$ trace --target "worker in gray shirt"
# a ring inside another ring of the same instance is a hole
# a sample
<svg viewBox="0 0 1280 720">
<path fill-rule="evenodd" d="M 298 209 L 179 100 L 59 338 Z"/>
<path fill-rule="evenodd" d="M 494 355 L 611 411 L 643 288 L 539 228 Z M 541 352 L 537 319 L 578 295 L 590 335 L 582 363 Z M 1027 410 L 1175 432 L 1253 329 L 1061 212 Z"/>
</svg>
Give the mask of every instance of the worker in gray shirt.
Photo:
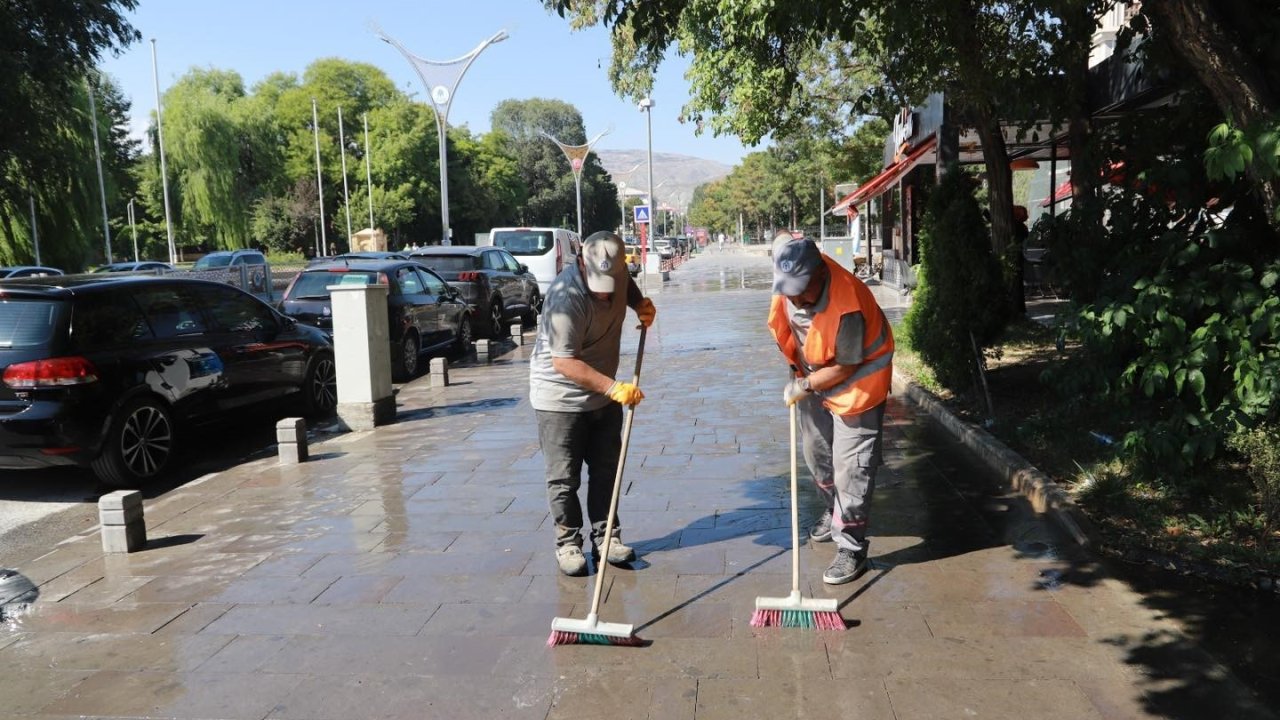
<svg viewBox="0 0 1280 720">
<path fill-rule="evenodd" d="M 587 237 L 576 260 L 555 278 L 544 300 L 541 323 L 530 361 L 530 399 L 535 411 L 546 471 L 550 509 L 555 528 L 556 558 L 560 571 L 569 576 L 582 576 L 588 571 L 581 538 L 583 518 L 578 496 L 584 462 L 588 473 L 587 507 L 593 551 L 598 554 L 608 519 L 612 487 L 621 451 L 622 405 L 637 405 L 644 397 L 635 384 L 614 379 L 619 367 L 620 343 L 627 307 L 633 308 L 644 327 L 651 325 L 657 313 L 651 300 L 645 298 L 627 273 L 624 243 L 616 234 L 601 231 Z M 607 562 L 623 565 L 636 559 L 634 550 L 620 542 L 621 522 L 616 519 Z"/>
</svg>

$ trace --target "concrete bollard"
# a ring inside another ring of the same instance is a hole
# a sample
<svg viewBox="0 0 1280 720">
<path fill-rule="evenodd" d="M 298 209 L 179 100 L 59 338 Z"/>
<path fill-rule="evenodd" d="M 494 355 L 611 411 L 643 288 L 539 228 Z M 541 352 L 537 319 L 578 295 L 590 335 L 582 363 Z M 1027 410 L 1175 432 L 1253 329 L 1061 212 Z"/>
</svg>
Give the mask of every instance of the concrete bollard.
<svg viewBox="0 0 1280 720">
<path fill-rule="evenodd" d="M 490 341 L 487 339 L 479 339 L 475 341 L 475 347 L 477 359 L 481 361 L 488 362 L 490 359 Z"/>
<path fill-rule="evenodd" d="M 309 454 L 306 430 L 306 424 L 304 418 L 284 418 L 277 422 L 276 429 L 279 464 L 286 465 L 303 463 L 308 460 Z"/>
<path fill-rule="evenodd" d="M 448 375 L 448 361 L 444 358 L 434 358 L 430 360 L 429 368 L 431 385 L 433 387 L 443 387 L 448 386 L 449 382 Z"/>
<path fill-rule="evenodd" d="M 146 544 L 146 532 L 141 492 L 121 490 L 108 493 L 99 499 L 99 508 L 103 551 L 107 553 L 127 553 L 142 549 Z"/>
<path fill-rule="evenodd" d="M 523 326 L 519 323 L 510 325 L 509 330 L 511 339 L 517 347 L 523 345 Z"/>
</svg>

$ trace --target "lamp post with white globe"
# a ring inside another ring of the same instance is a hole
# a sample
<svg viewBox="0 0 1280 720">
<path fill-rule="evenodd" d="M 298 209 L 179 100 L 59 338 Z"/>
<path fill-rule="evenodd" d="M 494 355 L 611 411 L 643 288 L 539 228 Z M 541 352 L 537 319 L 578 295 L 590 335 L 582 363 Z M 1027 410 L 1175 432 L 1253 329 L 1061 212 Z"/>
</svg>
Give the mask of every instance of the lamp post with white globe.
<svg viewBox="0 0 1280 720">
<path fill-rule="evenodd" d="M 395 40 L 375 27 L 374 32 L 383 40 L 397 49 L 410 63 L 427 89 L 434 109 L 439 139 L 440 188 L 442 221 L 442 245 L 452 245 L 449 217 L 446 137 L 448 113 L 461 79 L 476 57 L 488 46 L 509 38 L 506 30 L 500 30 L 467 54 L 453 60 L 441 61 L 427 60 L 411 53 Z"/>
</svg>

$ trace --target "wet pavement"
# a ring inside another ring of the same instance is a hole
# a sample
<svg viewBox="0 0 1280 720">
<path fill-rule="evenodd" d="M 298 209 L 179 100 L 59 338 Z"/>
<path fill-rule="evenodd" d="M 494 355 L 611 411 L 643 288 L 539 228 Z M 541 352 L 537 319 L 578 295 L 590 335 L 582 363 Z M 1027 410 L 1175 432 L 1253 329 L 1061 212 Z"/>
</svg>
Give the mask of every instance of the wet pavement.
<svg viewBox="0 0 1280 720">
<path fill-rule="evenodd" d="M 801 549 L 803 591 L 839 600 L 846 632 L 749 627 L 754 598 L 789 591 L 788 431 L 780 397 L 786 371 L 767 332 L 768 264 L 762 254 L 737 249 L 703 254 L 677 270 L 654 296 L 660 317 L 649 337 L 620 511 L 624 538 L 641 553 L 633 568 L 610 573 L 601 620 L 634 623 L 647 647 L 545 646 L 553 616 L 584 617 L 594 578 L 564 578 L 556 572 L 536 430 L 526 398 L 528 344 L 491 362 L 454 365 L 449 388 L 431 388 L 426 378 L 399 388 L 397 423 L 370 432 L 341 435 L 312 446 L 312 461 L 292 468 L 257 459 L 147 501 L 148 549 L 105 557 L 93 531 L 71 538 L 44 555 L 12 565 L 36 588 L 34 602 L 5 605 L 0 630 L 0 717 L 69 717 L 345 720 L 357 718 L 680 718 L 847 717 L 904 720 L 959 717 L 1007 718 L 1274 717 L 1229 671 L 1186 635 L 1176 615 L 1063 543 L 1053 530 L 916 410 L 892 398 L 886 421 L 885 460 L 871 515 L 873 570 L 851 585 L 829 588 L 819 578 L 835 549 L 830 543 Z M 817 499 L 802 482 L 802 523 L 812 519 Z M 632 367 L 637 334 L 627 331 L 623 368 Z M 898 296 L 880 289 L 893 317 L 903 312 Z"/>
</svg>

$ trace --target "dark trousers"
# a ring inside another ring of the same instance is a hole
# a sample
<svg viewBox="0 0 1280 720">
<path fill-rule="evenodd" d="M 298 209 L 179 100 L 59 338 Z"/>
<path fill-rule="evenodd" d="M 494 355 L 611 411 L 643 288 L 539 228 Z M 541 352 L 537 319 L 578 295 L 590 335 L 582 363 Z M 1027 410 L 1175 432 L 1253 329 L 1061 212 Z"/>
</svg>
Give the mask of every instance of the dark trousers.
<svg viewBox="0 0 1280 720">
<path fill-rule="evenodd" d="M 555 525 L 556 547 L 572 544 L 582 546 L 583 513 L 578 498 L 583 462 L 588 466 L 587 510 L 591 525 L 591 542 L 598 544 L 603 539 L 610 507 L 612 490 L 620 454 L 623 417 L 622 405 L 610 403 L 599 410 L 580 412 L 536 411 L 540 443 L 545 462 L 550 511 Z M 621 524 L 615 519 L 614 536 L 618 536 Z"/>
</svg>

